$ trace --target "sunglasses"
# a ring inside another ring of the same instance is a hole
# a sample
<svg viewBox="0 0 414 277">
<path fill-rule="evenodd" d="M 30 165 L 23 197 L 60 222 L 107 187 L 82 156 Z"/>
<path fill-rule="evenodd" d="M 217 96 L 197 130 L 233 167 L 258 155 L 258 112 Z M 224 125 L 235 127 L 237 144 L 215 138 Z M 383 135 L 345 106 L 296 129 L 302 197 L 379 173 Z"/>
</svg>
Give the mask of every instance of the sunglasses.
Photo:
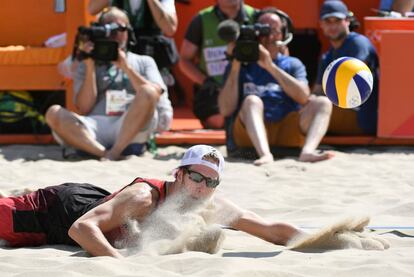
<svg viewBox="0 0 414 277">
<path fill-rule="evenodd" d="M 118 32 L 124 32 L 128 30 L 128 27 L 126 26 L 119 25 L 119 27 L 117 29 Z"/>
<path fill-rule="evenodd" d="M 191 170 L 185 167 L 184 168 L 185 172 L 189 175 L 189 178 L 193 181 L 197 183 L 201 183 L 204 179 L 205 180 L 206 186 L 210 188 L 214 188 L 218 186 L 220 182 L 220 180 L 219 178 L 215 179 L 208 177 L 205 176 L 198 172 L 194 171 Z"/>
</svg>

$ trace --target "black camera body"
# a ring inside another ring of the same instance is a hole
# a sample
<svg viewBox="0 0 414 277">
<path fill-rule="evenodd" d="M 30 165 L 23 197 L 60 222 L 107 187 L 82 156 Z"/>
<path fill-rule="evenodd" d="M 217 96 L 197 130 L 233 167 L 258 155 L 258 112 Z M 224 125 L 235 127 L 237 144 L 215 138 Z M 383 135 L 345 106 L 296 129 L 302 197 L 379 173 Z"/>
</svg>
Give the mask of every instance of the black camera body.
<svg viewBox="0 0 414 277">
<path fill-rule="evenodd" d="M 98 61 L 107 62 L 114 61 L 118 59 L 118 52 L 119 44 L 114 40 L 110 39 L 117 31 L 126 27 L 121 26 L 116 23 L 106 24 L 92 23 L 91 27 L 79 26 L 76 38 L 74 53 L 74 58 L 81 60 L 85 59 L 90 57 L 91 58 Z M 79 45 L 88 41 L 94 42 L 94 47 L 91 53 L 87 53 L 83 51 L 79 50 Z"/>
<path fill-rule="evenodd" d="M 260 36 L 266 36 L 270 35 L 271 30 L 269 24 L 264 24 L 257 23 L 250 25 L 240 25 L 240 33 L 237 39 L 233 54 L 234 58 L 241 62 L 248 63 L 257 62 L 259 58 L 259 40 L 258 42 Z"/>
</svg>

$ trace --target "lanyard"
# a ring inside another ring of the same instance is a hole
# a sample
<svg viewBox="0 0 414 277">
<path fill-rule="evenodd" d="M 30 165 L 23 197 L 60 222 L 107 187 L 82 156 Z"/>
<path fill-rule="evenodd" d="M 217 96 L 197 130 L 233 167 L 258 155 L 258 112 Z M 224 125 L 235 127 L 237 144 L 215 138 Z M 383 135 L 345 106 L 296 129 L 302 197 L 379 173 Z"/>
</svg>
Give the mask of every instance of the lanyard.
<svg viewBox="0 0 414 277">
<path fill-rule="evenodd" d="M 107 71 L 107 75 L 109 78 L 109 84 L 104 88 L 104 92 L 105 91 L 109 89 L 120 89 L 116 87 L 114 87 L 116 79 L 117 79 L 119 74 L 121 74 L 122 78 L 122 89 L 126 89 L 127 88 L 127 84 L 128 78 L 125 72 L 122 71 L 114 65 L 110 66 Z"/>
</svg>

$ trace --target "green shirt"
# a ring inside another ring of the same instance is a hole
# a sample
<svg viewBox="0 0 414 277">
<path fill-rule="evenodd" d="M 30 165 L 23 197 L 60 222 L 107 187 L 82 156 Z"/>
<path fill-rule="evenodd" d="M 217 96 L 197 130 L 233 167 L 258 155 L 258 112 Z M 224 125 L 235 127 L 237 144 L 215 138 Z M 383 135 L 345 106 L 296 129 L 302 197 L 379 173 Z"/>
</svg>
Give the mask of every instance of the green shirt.
<svg viewBox="0 0 414 277">
<path fill-rule="evenodd" d="M 222 11 L 216 11 L 215 6 L 212 6 L 200 11 L 200 13 L 202 24 L 203 39 L 202 40 L 201 50 L 200 69 L 207 75 L 214 78 L 217 82 L 222 83 L 224 71 L 228 63 L 225 54 L 228 43 L 219 38 L 217 28 L 220 22 L 225 20 L 225 18 L 219 18 L 217 13 Z M 253 17 L 255 9 L 247 5 L 242 5 L 246 13 L 249 23 L 253 23 Z"/>
</svg>

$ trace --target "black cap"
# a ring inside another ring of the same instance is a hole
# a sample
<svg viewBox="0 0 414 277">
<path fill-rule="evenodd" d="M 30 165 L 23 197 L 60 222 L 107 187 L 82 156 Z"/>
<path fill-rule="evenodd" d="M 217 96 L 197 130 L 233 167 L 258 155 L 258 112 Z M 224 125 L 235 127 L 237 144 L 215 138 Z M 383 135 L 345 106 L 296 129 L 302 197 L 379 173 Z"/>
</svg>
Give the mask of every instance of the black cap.
<svg viewBox="0 0 414 277">
<path fill-rule="evenodd" d="M 329 17 L 334 17 L 342 19 L 345 19 L 348 15 L 348 9 L 346 5 L 341 1 L 337 0 L 328 0 L 323 3 L 323 4 L 320 11 L 320 18 L 321 20 L 325 19 Z"/>
</svg>

